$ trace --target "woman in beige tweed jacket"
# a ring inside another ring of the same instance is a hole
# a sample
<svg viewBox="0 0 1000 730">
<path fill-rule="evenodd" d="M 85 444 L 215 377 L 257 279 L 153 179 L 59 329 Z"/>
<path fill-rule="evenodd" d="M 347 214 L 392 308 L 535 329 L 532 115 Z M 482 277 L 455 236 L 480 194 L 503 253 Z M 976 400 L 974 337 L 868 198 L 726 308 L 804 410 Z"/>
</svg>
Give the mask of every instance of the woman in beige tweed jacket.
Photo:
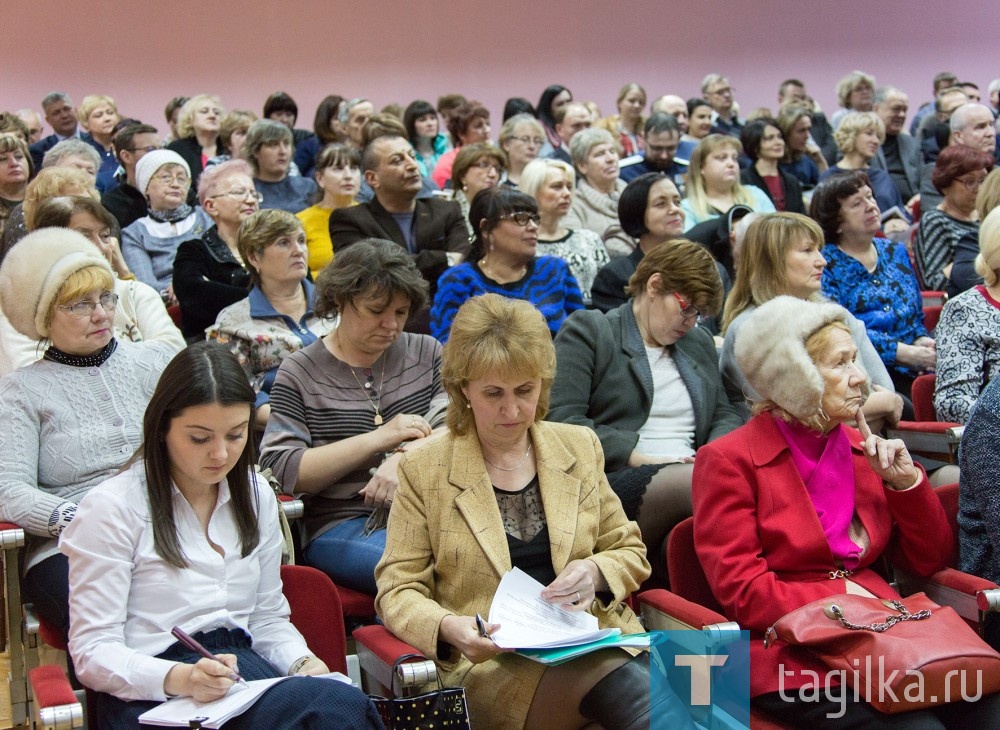
<svg viewBox="0 0 1000 730">
<path fill-rule="evenodd" d="M 603 627 L 620 627 L 626 634 L 643 631 L 637 617 L 622 601 L 650 574 L 637 525 L 627 519 L 604 474 L 604 457 L 595 433 L 583 427 L 543 422 L 554 368 L 554 350 L 542 315 L 528 303 L 489 294 L 466 301 L 456 317 L 442 362 L 442 378 L 450 397 L 447 435 L 405 455 L 399 467 L 399 484 L 389 518 L 386 550 L 376 570 L 378 613 L 391 631 L 435 660 L 447 685 L 466 687 L 472 725 L 477 728 L 581 727 L 594 718 L 607 728 L 627 728 L 650 718 L 648 656 L 636 661 L 618 648 L 598 652 L 550 669 L 521 656 L 503 651 L 475 634 L 475 614 L 486 615 L 502 576 L 512 569 L 510 514 L 502 515 L 498 500 L 517 491 L 521 481 L 536 482 L 544 513 L 552 572 L 544 597 L 571 610 L 589 610 Z M 493 346 L 492 356 L 509 348 L 504 374 L 483 370 L 497 359 L 484 353 Z M 485 406 L 479 388 L 497 393 L 492 404 Z M 496 434 L 510 435 L 510 450 L 504 451 Z M 489 417 L 501 413 L 505 428 L 495 428 Z M 537 385 L 536 406 L 530 396 L 531 382 Z M 654 712 L 671 711 L 654 701 Z M 644 703 L 644 708 L 632 713 L 630 706 Z M 523 423 L 523 429 L 509 427 L 511 422 Z"/>
</svg>

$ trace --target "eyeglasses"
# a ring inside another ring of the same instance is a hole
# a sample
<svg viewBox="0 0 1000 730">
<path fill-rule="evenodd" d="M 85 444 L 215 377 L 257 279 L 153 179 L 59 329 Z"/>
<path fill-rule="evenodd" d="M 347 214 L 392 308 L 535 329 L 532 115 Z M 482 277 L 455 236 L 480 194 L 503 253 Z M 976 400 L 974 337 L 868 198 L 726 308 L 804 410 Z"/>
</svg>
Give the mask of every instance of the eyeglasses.
<svg viewBox="0 0 1000 730">
<path fill-rule="evenodd" d="M 532 137 L 526 135 L 522 136 L 515 136 L 510 138 L 510 139 L 519 141 L 525 144 L 533 144 L 540 147 L 544 144 L 545 140 L 540 137 Z"/>
<path fill-rule="evenodd" d="M 647 144 L 646 147 L 647 152 L 653 155 L 666 155 L 673 156 L 678 151 L 678 144 L 664 146 Z"/>
<path fill-rule="evenodd" d="M 190 177 L 183 173 L 179 173 L 171 175 L 165 173 L 163 174 L 158 174 L 153 176 L 153 178 L 162 184 L 168 186 L 175 183 L 182 187 L 190 183 Z"/>
<path fill-rule="evenodd" d="M 726 87 L 718 90 L 707 92 L 711 95 L 716 95 L 720 96 L 731 95 L 734 93 L 734 89 L 731 87 Z"/>
<path fill-rule="evenodd" d="M 698 308 L 690 304 L 682 297 L 677 292 L 672 292 L 679 305 L 681 315 L 685 321 L 692 319 L 694 319 L 697 324 L 702 320 L 702 314 Z"/>
<path fill-rule="evenodd" d="M 517 211 L 500 216 L 500 220 L 511 220 L 519 226 L 524 227 L 531 223 L 538 226 L 540 222 L 540 217 L 537 213 L 533 213 L 525 211 Z"/>
<path fill-rule="evenodd" d="M 83 300 L 71 305 L 57 305 L 56 308 L 66 312 L 75 318 L 82 319 L 92 316 L 96 309 L 97 304 L 99 303 L 106 312 L 115 309 L 119 300 L 119 296 L 115 293 L 107 292 L 100 296 L 98 302 L 91 301 L 87 300 Z"/>
<path fill-rule="evenodd" d="M 127 151 L 136 152 L 149 153 L 156 150 L 161 149 L 161 147 L 154 145 L 148 145 L 150 146 L 128 148 Z"/>
<path fill-rule="evenodd" d="M 491 169 L 500 174 L 503 172 L 503 167 L 501 164 L 494 162 L 490 162 L 486 160 L 481 160 L 473 165 L 475 168 L 486 171 Z"/>
<path fill-rule="evenodd" d="M 211 196 L 212 198 L 225 197 L 229 197 L 242 200 L 244 199 L 251 198 L 257 202 L 258 204 L 262 202 L 264 198 L 262 194 L 253 190 L 241 188 L 237 188 L 224 193 L 221 193 Z"/>
<path fill-rule="evenodd" d="M 969 178 L 958 178 L 956 181 L 961 183 L 967 190 L 974 190 L 979 188 L 984 183 L 986 176 L 981 177 Z"/>
</svg>

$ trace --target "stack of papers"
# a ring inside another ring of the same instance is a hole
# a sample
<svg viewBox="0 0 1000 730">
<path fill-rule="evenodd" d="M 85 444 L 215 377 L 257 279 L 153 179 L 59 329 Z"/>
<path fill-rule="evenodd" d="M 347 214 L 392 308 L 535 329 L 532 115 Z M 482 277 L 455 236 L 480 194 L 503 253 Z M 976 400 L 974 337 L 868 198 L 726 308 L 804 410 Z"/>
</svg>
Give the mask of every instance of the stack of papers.
<svg viewBox="0 0 1000 730">
<path fill-rule="evenodd" d="M 568 611 L 541 598 L 544 586 L 519 569 L 515 568 L 502 578 L 490 608 L 489 622 L 501 627 L 490 636 L 497 646 L 516 650 L 527 657 L 546 664 L 557 664 L 600 649 L 615 646 L 649 647 L 649 634 L 643 634 L 622 636 L 619 628 L 599 629 L 597 617 L 585 611 Z"/>
<path fill-rule="evenodd" d="M 140 724 L 166 727 L 177 727 L 190 728 L 194 722 L 199 727 L 212 729 L 219 728 L 226 722 L 244 712 L 257 701 L 266 690 L 289 677 L 279 677 L 269 679 L 248 681 L 246 685 L 234 684 L 228 694 L 216 701 L 205 703 L 199 702 L 190 697 L 175 697 L 142 714 L 139 718 Z M 353 685 L 350 678 L 338 672 L 316 676 Z"/>
</svg>

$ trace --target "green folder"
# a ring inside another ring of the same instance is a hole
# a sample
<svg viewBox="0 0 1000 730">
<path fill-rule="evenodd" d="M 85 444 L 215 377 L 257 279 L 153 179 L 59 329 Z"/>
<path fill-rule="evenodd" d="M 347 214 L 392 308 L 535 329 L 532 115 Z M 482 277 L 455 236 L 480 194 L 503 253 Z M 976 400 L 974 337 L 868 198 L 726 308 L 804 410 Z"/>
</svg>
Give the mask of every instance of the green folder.
<svg viewBox="0 0 1000 730">
<path fill-rule="evenodd" d="M 624 634 L 616 633 L 595 641 L 573 646 L 545 649 L 518 649 L 516 653 L 543 664 L 548 665 L 558 665 L 579 657 L 605 648 L 616 647 L 649 648 L 651 633 Z"/>
</svg>

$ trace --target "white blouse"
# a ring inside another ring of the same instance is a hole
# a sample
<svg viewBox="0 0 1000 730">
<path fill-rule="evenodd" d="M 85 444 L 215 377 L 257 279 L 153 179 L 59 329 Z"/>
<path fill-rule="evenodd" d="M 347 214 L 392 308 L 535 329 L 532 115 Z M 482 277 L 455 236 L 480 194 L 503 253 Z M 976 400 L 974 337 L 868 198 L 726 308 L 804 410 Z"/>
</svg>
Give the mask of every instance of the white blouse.
<svg viewBox="0 0 1000 730">
<path fill-rule="evenodd" d="M 696 426 L 693 405 L 689 392 L 671 355 L 666 347 L 645 347 L 652 375 L 653 385 L 653 397 L 648 419 L 638 431 L 639 439 L 635 449 L 652 457 L 674 458 L 694 456 L 694 435 Z"/>
<path fill-rule="evenodd" d="M 279 673 L 286 673 L 295 660 L 310 653 L 300 633 L 292 626 L 280 578 L 281 541 L 276 500 L 270 488 L 257 476 L 252 484 L 262 538 L 256 549 L 243 558 L 227 482 L 220 482 L 217 504 L 206 529 L 211 541 L 223 549 L 224 557 L 210 545 L 195 513 L 182 494 L 174 486 L 173 503 L 178 539 L 189 567 L 181 570 L 163 560 L 155 551 L 147 497 L 144 465 L 142 461 L 91 490 L 80 504 L 75 518 L 60 536 L 60 549 L 69 559 L 70 607 L 69 648 L 78 676 L 86 686 L 128 700 L 165 700 L 164 679 L 175 662 L 154 658 L 176 641 L 169 631 L 177 625 L 190 634 L 222 627 L 244 629 L 252 638 L 253 649 L 274 665 Z"/>
</svg>

